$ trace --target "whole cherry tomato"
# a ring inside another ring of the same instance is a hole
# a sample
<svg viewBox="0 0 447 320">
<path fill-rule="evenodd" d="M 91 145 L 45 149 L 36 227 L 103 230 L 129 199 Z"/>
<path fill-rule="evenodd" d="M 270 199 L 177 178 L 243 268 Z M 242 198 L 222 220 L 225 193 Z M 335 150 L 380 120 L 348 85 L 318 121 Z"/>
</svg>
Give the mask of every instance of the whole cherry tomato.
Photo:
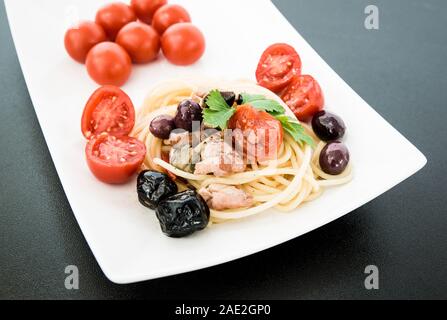
<svg viewBox="0 0 447 320">
<path fill-rule="evenodd" d="M 157 57 L 160 50 L 160 38 L 157 32 L 149 25 L 139 22 L 131 22 L 122 28 L 119 32 L 116 39 L 116 43 L 122 46 L 129 54 L 134 63 L 147 63 L 153 60 Z"/>
<path fill-rule="evenodd" d="M 102 85 L 112 85 L 121 86 L 127 81 L 131 73 L 132 68 L 132 64 L 130 56 L 122 47 L 115 43 L 111 42 L 102 42 L 93 47 L 87 55 L 86 64 L 87 70 L 91 78 L 99 84 Z"/>
<path fill-rule="evenodd" d="M 113 41 L 115 40 L 116 36 L 121 28 L 130 22 L 135 21 L 137 18 L 134 12 L 130 6 L 124 3 L 120 2 L 116 2 L 114 3 L 106 4 L 98 10 L 95 20 L 97 23 L 103 27 L 109 39 Z"/>
<path fill-rule="evenodd" d="M 105 32 L 102 27 L 94 22 L 90 21 L 83 21 L 67 30 L 66 34 L 65 32 L 64 43 L 65 47 L 69 55 L 75 60 L 83 64 L 90 49 L 97 44 L 107 40 Z"/>
<path fill-rule="evenodd" d="M 170 62 L 177 65 L 191 65 L 200 59 L 204 53 L 205 49 L 205 39 L 201 31 L 196 27 L 190 23 L 179 23 L 173 25 L 166 30 L 161 39 L 163 53 Z"/>
<path fill-rule="evenodd" d="M 179 5 L 171 4 L 173 5 L 166 5 L 157 10 L 153 17 L 152 25 L 157 31 L 161 35 L 171 26 L 177 23 L 187 22 L 191 22 L 190 16 L 186 9 Z"/>
<path fill-rule="evenodd" d="M 161 7 L 167 4 L 167 0 L 131 0 L 131 6 L 134 11 L 136 14 L 139 20 L 147 24 L 151 24 L 152 23 L 152 19 L 156 11 Z"/>
</svg>

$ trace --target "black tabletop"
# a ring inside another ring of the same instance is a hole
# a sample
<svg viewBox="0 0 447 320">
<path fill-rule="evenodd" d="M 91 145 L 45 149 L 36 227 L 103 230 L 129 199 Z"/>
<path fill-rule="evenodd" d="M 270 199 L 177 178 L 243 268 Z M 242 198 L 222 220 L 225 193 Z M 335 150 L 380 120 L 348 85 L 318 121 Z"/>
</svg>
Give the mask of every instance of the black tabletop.
<svg viewBox="0 0 447 320">
<path fill-rule="evenodd" d="M 428 158 L 428 165 L 419 173 L 367 205 L 332 223 L 299 238 L 256 255 L 197 272 L 130 285 L 114 285 L 103 275 L 76 222 L 59 180 L 32 106 L 12 41 L 3 3 L 0 7 L 0 285 L 0 298 L 74 299 L 87 298 L 159 298 L 310 299 L 447 298 L 447 176 L 445 160 L 447 156 L 446 131 L 447 105 L 447 2 L 442 0 L 396 0 L 392 1 L 346 0 L 274 0 L 275 4 L 324 59 L 367 101 L 386 119 L 420 149 Z M 365 7 L 372 2 L 379 8 L 379 30 L 366 30 L 365 25 Z M 380 290 L 365 290 L 365 269 L 370 264 L 379 268 Z M 67 290 L 64 285 L 65 269 L 70 264 L 79 268 L 79 290 Z M 377 161 L 386 161 L 387 154 L 376 154 Z"/>
</svg>

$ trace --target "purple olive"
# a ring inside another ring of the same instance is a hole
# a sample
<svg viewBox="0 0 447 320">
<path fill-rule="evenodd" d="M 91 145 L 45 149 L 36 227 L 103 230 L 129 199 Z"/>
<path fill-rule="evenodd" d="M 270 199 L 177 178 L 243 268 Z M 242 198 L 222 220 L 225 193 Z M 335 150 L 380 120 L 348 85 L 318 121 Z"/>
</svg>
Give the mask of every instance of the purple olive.
<svg viewBox="0 0 447 320">
<path fill-rule="evenodd" d="M 174 119 L 172 116 L 166 115 L 161 115 L 153 119 L 150 125 L 150 132 L 157 138 L 166 140 L 170 138 L 170 134 L 175 128 L 175 124 Z"/>
<path fill-rule="evenodd" d="M 345 135 L 346 127 L 344 121 L 338 116 L 332 113 L 324 111 L 320 111 L 313 116 L 312 123 L 312 127 L 314 132 L 321 140 L 326 141 L 336 140 L 340 139 Z"/>
<path fill-rule="evenodd" d="M 193 122 L 202 122 L 203 118 L 202 113 L 202 109 L 199 104 L 191 100 L 183 100 L 178 106 L 177 112 L 175 118 L 174 117 L 175 126 L 180 129 L 183 129 L 187 131 L 192 132 L 192 127 Z"/>
<path fill-rule="evenodd" d="M 319 161 L 321 169 L 326 173 L 330 175 L 338 175 L 344 172 L 349 163 L 350 159 L 350 155 L 348 149 L 343 143 L 338 141 L 334 141 L 329 143 L 323 148 L 321 152 Z"/>
</svg>

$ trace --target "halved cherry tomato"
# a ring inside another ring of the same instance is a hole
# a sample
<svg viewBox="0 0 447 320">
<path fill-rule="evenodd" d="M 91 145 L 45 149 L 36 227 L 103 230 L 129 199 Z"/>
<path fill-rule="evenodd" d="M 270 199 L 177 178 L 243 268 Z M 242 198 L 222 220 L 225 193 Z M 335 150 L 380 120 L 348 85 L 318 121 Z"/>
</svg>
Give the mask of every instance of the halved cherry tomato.
<svg viewBox="0 0 447 320">
<path fill-rule="evenodd" d="M 67 30 L 64 39 L 64 44 L 67 51 L 70 56 L 75 60 L 83 64 L 90 49 L 97 44 L 101 42 L 106 41 L 106 36 L 105 32 L 102 27 L 94 22 L 90 21 L 83 21 Z"/>
<path fill-rule="evenodd" d="M 186 9 L 179 5 L 172 4 L 163 6 L 155 12 L 152 22 L 152 26 L 156 29 L 159 34 L 161 35 L 172 25 L 183 22 L 191 22 L 191 17 Z"/>
<path fill-rule="evenodd" d="M 131 6 L 134 11 L 136 14 L 139 20 L 147 24 L 151 24 L 155 12 L 162 6 L 167 4 L 167 0 L 131 0 Z"/>
<path fill-rule="evenodd" d="M 259 84 L 260 85 L 276 93 L 288 85 L 295 76 L 300 75 L 301 71 L 301 60 L 294 48 L 286 44 L 281 43 L 275 44 L 267 48 L 262 55 L 256 71 L 256 77 Z"/>
<path fill-rule="evenodd" d="M 161 39 L 163 53 L 170 62 L 174 64 L 183 66 L 190 65 L 194 63 L 201 58 L 205 50 L 205 39 L 201 31 L 196 27 L 190 23 L 177 23 L 168 28 L 164 33 Z"/>
<path fill-rule="evenodd" d="M 86 61 L 87 72 L 94 81 L 101 85 L 112 85 L 121 86 L 127 81 L 130 76 L 132 69 L 132 62 L 128 53 L 119 45 L 113 42 L 102 42 L 93 47 L 88 53 Z"/>
<path fill-rule="evenodd" d="M 89 99 L 84 109 L 81 122 L 82 134 L 88 139 L 103 133 L 108 133 L 117 137 L 126 136 L 131 132 L 135 123 L 135 111 L 131 100 L 126 93 L 119 88 L 114 86 L 103 86 L 96 90 Z"/>
<path fill-rule="evenodd" d="M 319 111 L 323 110 L 324 104 L 324 96 L 318 83 L 311 75 L 302 75 L 295 78 L 290 84 L 288 88 L 286 88 L 281 97 L 283 101 L 287 104 L 300 121 L 306 121 Z"/>
<path fill-rule="evenodd" d="M 138 20 L 134 12 L 130 6 L 124 3 L 120 2 L 116 2 L 105 5 L 99 9 L 96 15 L 95 22 L 103 27 L 109 39 L 113 41 L 115 40 L 116 36 L 121 28 L 130 22 Z"/>
<path fill-rule="evenodd" d="M 235 132 L 236 143 L 238 146 L 242 142 L 249 161 L 255 157 L 259 161 L 274 159 L 279 151 L 283 141 L 284 133 L 281 123 L 271 115 L 264 111 L 258 110 L 249 105 L 243 105 L 238 107 L 236 112 L 229 121 L 228 128 L 233 130 L 240 129 L 244 137 L 244 141 L 240 141 L 241 137 Z"/>
<path fill-rule="evenodd" d="M 160 38 L 157 32 L 149 25 L 139 22 L 131 22 L 122 28 L 119 32 L 116 38 L 116 43 L 123 47 L 128 53 L 134 63 L 148 63 L 156 58 L 160 50 Z"/>
<path fill-rule="evenodd" d="M 91 171 L 100 181 L 111 184 L 121 184 L 127 182 L 140 167 L 146 155 L 146 148 L 144 144 L 135 138 L 127 137 L 116 138 L 116 137 L 104 133 L 88 141 L 86 148 L 86 155 L 87 163 Z"/>
</svg>

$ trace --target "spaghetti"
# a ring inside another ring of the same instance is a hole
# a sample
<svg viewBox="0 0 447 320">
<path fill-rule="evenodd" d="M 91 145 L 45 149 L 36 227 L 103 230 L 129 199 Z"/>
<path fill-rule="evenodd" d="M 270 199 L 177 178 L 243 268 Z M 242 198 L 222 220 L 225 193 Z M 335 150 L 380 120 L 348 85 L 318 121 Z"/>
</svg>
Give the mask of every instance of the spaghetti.
<svg viewBox="0 0 447 320">
<path fill-rule="evenodd" d="M 282 101 L 278 97 L 268 90 L 246 81 L 235 82 L 227 85 L 218 84 L 214 86 L 208 83 L 205 87 L 180 81 L 163 84 L 151 92 L 138 113 L 135 127 L 131 135 L 144 143 L 148 149 L 142 168 L 159 171 L 168 171 L 186 180 L 189 186 L 199 189 L 215 184 L 235 186 L 243 190 L 253 198 L 255 204 L 249 208 L 221 211 L 211 210 L 211 216 L 214 222 L 240 219 L 255 215 L 272 208 L 286 213 L 294 210 L 304 203 L 318 198 L 323 192 L 325 188 L 348 183 L 352 178 L 352 168 L 350 164 L 343 173 L 337 176 L 328 175 L 321 169 L 318 160 L 325 143 L 317 138 L 309 127 L 303 124 L 306 130 L 316 143 L 315 151 L 309 145 L 302 145 L 297 142 L 289 135 L 285 134 L 277 159 L 261 163 L 257 162 L 249 164 L 244 172 L 222 177 L 218 177 L 211 175 L 198 175 L 180 170 L 162 159 L 162 153 L 169 150 L 169 146 L 165 146 L 162 140 L 156 138 L 149 132 L 149 125 L 152 119 L 161 114 L 174 115 L 178 104 L 185 99 L 189 99 L 215 88 L 230 90 L 238 93 L 245 92 L 264 95 L 279 102 L 288 110 Z M 182 183 L 178 182 L 180 188 L 187 188 Z"/>
</svg>

